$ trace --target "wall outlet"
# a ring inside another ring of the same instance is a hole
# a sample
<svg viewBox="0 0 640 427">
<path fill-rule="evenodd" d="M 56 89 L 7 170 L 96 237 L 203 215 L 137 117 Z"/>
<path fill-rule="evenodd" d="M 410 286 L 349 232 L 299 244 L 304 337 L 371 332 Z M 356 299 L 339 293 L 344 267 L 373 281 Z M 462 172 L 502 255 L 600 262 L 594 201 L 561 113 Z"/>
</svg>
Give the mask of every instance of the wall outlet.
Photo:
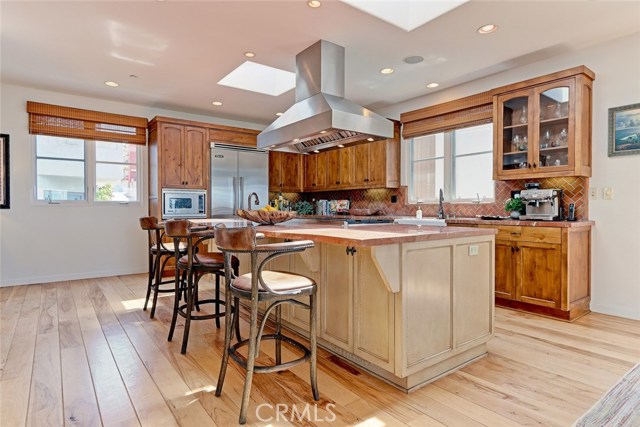
<svg viewBox="0 0 640 427">
<path fill-rule="evenodd" d="M 603 200 L 611 200 L 613 199 L 613 195 L 612 188 L 610 187 L 604 187 L 603 190 Z"/>
<path fill-rule="evenodd" d="M 475 256 L 479 254 L 479 247 L 476 245 L 471 245 L 473 246 L 469 246 L 468 253 L 469 256 Z"/>
<path fill-rule="evenodd" d="M 397 203 L 397 195 L 392 195 L 391 198 L 391 203 Z"/>
<path fill-rule="evenodd" d="M 589 188 L 589 199 L 592 200 L 597 200 L 598 198 L 598 188 L 596 187 L 593 187 Z"/>
</svg>

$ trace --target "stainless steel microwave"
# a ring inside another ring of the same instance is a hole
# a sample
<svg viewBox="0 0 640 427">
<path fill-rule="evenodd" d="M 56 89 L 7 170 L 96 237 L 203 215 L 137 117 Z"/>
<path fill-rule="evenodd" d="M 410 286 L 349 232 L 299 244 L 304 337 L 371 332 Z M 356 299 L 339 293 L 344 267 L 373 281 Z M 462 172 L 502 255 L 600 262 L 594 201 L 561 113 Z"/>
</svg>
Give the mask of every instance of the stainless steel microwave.
<svg viewBox="0 0 640 427">
<path fill-rule="evenodd" d="M 206 210 L 207 194 L 206 190 L 162 189 L 162 219 L 181 218 L 206 218 Z"/>
</svg>

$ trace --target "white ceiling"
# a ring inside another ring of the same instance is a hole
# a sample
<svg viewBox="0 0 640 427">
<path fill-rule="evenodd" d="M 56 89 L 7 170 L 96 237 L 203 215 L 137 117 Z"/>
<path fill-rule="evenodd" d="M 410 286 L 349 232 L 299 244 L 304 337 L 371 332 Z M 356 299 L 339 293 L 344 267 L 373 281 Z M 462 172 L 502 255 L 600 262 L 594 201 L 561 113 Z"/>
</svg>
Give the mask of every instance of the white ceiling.
<svg viewBox="0 0 640 427">
<path fill-rule="evenodd" d="M 592 44 L 640 31 L 640 1 L 471 1 L 412 31 L 408 32 L 336 0 L 324 0 L 320 9 L 309 8 L 304 1 L 151 1 L 131 1 L 0 1 L 1 29 L 1 77 L 3 82 L 194 113 L 267 124 L 274 120 L 276 112 L 285 111 L 294 101 L 294 90 L 276 97 L 218 85 L 218 81 L 246 60 L 242 52 L 251 51 L 257 54 L 251 61 L 295 72 L 295 55 L 320 38 L 346 47 L 346 97 L 353 102 L 375 109 L 434 92 L 425 85 L 434 81 L 440 83 L 438 90 Z M 499 24 L 499 32 L 483 36 L 476 34 L 476 28 L 488 23 Z M 411 55 L 422 55 L 426 61 L 416 65 L 405 64 L 402 59 Z M 397 71 L 389 76 L 378 73 L 383 67 L 392 67 Z M 109 80 L 119 82 L 120 88 L 110 88 L 103 84 Z M 224 101 L 223 107 L 211 106 L 213 100 Z"/>
</svg>

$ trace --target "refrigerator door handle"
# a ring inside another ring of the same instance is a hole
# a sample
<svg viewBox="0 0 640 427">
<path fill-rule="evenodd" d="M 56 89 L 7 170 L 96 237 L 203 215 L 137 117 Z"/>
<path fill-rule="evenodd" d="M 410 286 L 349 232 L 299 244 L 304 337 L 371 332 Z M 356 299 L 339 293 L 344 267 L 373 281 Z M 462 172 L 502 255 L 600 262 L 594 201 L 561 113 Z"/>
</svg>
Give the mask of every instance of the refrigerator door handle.
<svg viewBox="0 0 640 427">
<path fill-rule="evenodd" d="M 236 211 L 238 206 L 238 194 L 237 179 L 234 175 L 234 177 L 232 177 L 232 181 L 233 201 L 233 213 L 234 215 Z"/>
<path fill-rule="evenodd" d="M 244 201 L 244 177 L 240 176 L 242 177 L 239 177 L 239 192 L 240 194 L 239 199 L 240 209 L 244 209 L 243 205 Z M 249 208 L 251 207 L 247 207 L 247 210 L 251 209 Z"/>
</svg>

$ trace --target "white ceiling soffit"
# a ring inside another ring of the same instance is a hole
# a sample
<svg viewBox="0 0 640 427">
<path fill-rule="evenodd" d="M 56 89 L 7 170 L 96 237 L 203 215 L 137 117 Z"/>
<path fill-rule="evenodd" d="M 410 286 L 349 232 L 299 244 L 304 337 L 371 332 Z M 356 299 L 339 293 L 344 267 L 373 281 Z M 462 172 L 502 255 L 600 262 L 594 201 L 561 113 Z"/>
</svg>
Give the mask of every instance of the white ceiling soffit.
<svg viewBox="0 0 640 427">
<path fill-rule="evenodd" d="M 371 15 L 402 29 L 409 32 L 442 15 L 455 8 L 460 6 L 470 0 L 339 0 L 349 5 Z"/>
</svg>

